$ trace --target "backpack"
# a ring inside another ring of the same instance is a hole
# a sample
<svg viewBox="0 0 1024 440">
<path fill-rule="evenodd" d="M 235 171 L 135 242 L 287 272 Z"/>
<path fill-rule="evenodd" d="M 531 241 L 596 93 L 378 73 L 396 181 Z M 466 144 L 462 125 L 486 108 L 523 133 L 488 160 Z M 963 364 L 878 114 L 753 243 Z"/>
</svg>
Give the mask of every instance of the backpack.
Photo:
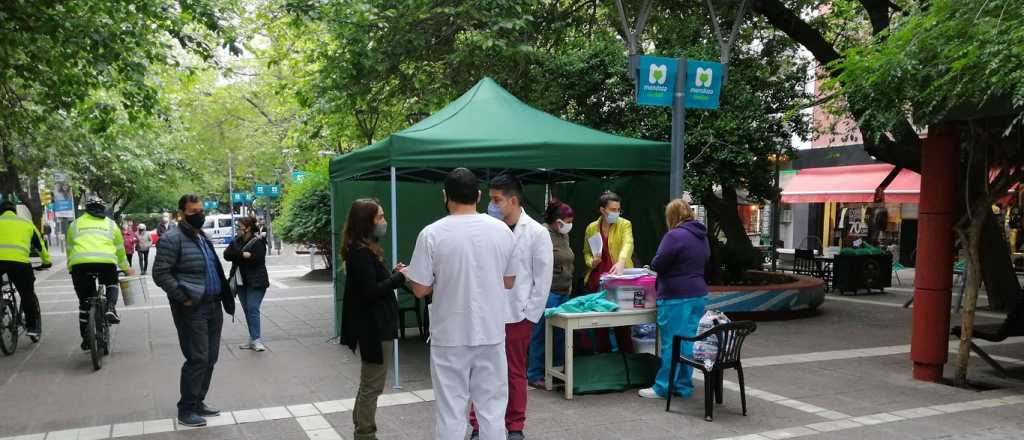
<svg viewBox="0 0 1024 440">
<path fill-rule="evenodd" d="M 703 363 L 706 369 L 710 370 L 714 365 L 718 352 L 719 341 L 717 335 L 713 335 L 701 341 L 694 342 L 693 349 L 694 359 Z M 707 310 L 699 321 L 696 334 L 699 335 L 719 325 L 731 322 L 725 314 L 716 310 Z"/>
</svg>

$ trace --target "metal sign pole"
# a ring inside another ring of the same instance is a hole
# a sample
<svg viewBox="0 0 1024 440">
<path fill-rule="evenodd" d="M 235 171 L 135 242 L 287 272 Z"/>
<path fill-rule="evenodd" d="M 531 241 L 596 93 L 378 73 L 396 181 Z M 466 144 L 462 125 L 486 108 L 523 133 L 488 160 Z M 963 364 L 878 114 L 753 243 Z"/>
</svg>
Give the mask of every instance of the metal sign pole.
<svg viewBox="0 0 1024 440">
<path fill-rule="evenodd" d="M 397 264 L 398 256 L 398 249 L 397 210 L 397 182 L 396 169 L 393 165 L 390 169 L 390 184 L 391 236 L 392 264 Z M 394 378 L 393 389 L 401 389 L 399 365 L 399 341 L 397 338 L 393 340 L 393 362 Z M 394 293 L 397 301 L 398 297 L 398 293 L 396 289 Z M 404 322 L 400 323 L 404 327 Z"/>
<path fill-rule="evenodd" d="M 685 82 L 687 70 L 687 62 L 686 58 L 680 58 L 676 74 L 673 103 L 672 109 L 671 146 L 671 162 L 669 195 L 671 199 L 681 198 L 686 185 L 683 178 L 685 167 L 685 128 L 686 108 L 684 104 L 685 98 Z"/>
</svg>

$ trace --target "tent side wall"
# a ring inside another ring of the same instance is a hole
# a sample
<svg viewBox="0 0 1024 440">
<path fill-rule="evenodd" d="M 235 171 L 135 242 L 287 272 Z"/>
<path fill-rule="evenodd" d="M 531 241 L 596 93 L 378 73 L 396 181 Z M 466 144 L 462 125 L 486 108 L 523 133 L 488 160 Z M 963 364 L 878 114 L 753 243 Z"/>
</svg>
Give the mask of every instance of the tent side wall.
<svg viewBox="0 0 1024 440">
<path fill-rule="evenodd" d="M 552 194 L 572 206 L 577 216 L 570 240 L 577 257 L 576 266 L 577 278 L 582 277 L 585 270 L 582 254 L 586 224 L 598 218 L 597 199 L 605 189 L 614 190 L 623 197 L 624 216 L 633 222 L 635 245 L 634 256 L 639 264 L 647 264 L 653 256 L 664 230 L 663 212 L 667 197 L 667 178 L 663 176 L 633 176 L 604 180 L 591 180 L 551 185 Z M 389 228 L 398 228 L 398 261 L 409 262 L 419 231 L 444 215 L 441 183 L 397 182 L 398 211 L 397 224 L 389 224 Z M 344 266 L 340 256 L 341 237 L 349 207 L 354 200 L 365 197 L 376 198 L 384 208 L 390 223 L 390 181 L 351 181 L 331 180 L 332 194 L 333 230 L 337 245 L 334 250 L 335 334 L 340 334 L 345 278 Z M 541 185 L 527 185 L 526 205 L 527 213 L 537 221 L 543 222 L 545 186 Z M 391 231 L 381 243 L 390 264 L 396 260 L 391 254 Z M 485 212 L 488 201 L 486 187 L 481 186 L 482 195 L 478 211 Z"/>
</svg>

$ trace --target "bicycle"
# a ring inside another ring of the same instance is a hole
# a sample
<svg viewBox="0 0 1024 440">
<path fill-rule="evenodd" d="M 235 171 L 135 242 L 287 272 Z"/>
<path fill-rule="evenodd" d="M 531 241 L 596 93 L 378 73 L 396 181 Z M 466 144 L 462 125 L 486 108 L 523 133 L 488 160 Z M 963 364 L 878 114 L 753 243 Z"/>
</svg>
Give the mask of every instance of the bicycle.
<svg viewBox="0 0 1024 440">
<path fill-rule="evenodd" d="M 119 287 L 115 285 L 105 285 L 100 280 L 98 274 L 90 273 L 89 275 L 96 281 L 96 289 L 93 297 L 87 300 L 89 304 L 86 343 L 89 348 L 91 360 L 94 370 L 98 371 L 102 368 L 103 357 L 110 354 L 110 325 L 105 317 L 107 309 L 106 291 L 108 287 Z M 127 275 L 123 270 L 117 273 Z"/>
<path fill-rule="evenodd" d="M 5 273 L 0 280 L 0 351 L 6 356 L 13 355 L 17 349 L 19 336 L 26 331 L 23 307 L 18 301 L 19 296 L 13 282 L 10 281 L 9 276 Z M 33 270 L 38 271 L 46 269 L 39 266 L 34 266 Z"/>
</svg>

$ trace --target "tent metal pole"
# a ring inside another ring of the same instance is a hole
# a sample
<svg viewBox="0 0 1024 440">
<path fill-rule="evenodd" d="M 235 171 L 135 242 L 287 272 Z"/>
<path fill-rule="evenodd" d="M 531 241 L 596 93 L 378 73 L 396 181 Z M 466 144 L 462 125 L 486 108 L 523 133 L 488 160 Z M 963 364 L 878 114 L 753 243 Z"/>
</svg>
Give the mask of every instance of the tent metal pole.
<svg viewBox="0 0 1024 440">
<path fill-rule="evenodd" d="M 392 264 L 396 264 L 398 257 L 398 248 L 397 243 L 398 239 L 397 228 L 397 185 L 396 170 L 394 166 L 390 166 L 390 201 L 391 223 L 390 227 L 391 231 L 391 246 Z M 397 337 L 393 341 L 393 368 L 394 374 L 393 389 L 401 389 L 400 381 L 399 362 L 399 341 Z M 394 295 L 398 300 L 398 291 L 394 290 Z"/>
</svg>

